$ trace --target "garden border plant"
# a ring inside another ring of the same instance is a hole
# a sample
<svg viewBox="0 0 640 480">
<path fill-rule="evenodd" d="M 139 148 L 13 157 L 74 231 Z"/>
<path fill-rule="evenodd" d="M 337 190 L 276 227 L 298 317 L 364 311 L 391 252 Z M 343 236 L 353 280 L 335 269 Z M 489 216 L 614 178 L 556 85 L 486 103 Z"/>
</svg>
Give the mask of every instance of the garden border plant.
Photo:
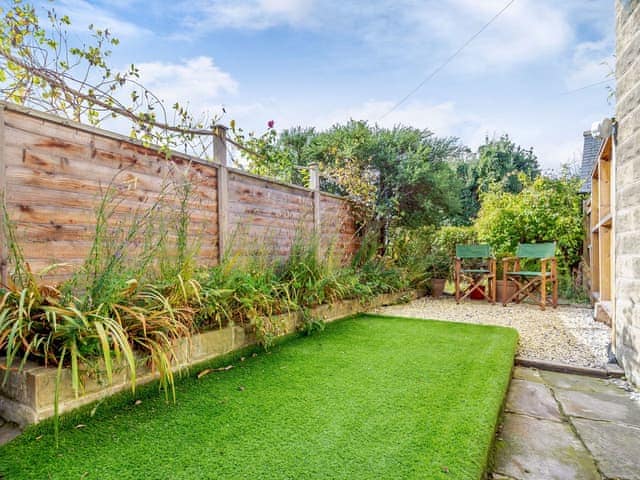
<svg viewBox="0 0 640 480">
<path fill-rule="evenodd" d="M 200 242 L 191 240 L 188 204 L 192 190 L 187 173 L 176 171 L 166 179 L 161 195 L 124 216 L 116 213 L 129 188 L 119 184 L 117 175 L 103 192 L 96 209 L 96 225 L 92 246 L 83 266 L 61 285 L 49 285 L 31 270 L 22 253 L 13 225 L 5 207 L 5 233 L 10 250 L 13 275 L 4 289 L 0 310 L 0 350 L 6 353 L 4 383 L 11 371 L 20 370 L 30 358 L 59 369 L 70 367 L 73 390 L 77 398 L 83 390 L 83 378 L 95 376 L 111 384 L 115 370 L 127 369 L 132 391 L 136 384 L 136 368 L 145 363 L 158 374 L 160 387 L 167 401 L 176 399 L 174 372 L 178 339 L 189 339 L 193 333 L 218 328 L 228 322 L 235 322 L 253 329 L 259 342 L 267 349 L 283 330 L 278 314 L 302 311 L 303 328 L 309 333 L 323 329 L 321 322 L 304 314 L 308 308 L 345 299 L 367 299 L 379 294 L 406 289 L 412 285 L 405 270 L 377 254 L 377 249 L 365 244 L 351 264 L 343 265 L 332 259 L 331 249 L 321 255 L 319 239 L 300 232 L 287 259 L 281 261 L 256 254 L 242 266 L 231 253 L 218 266 L 199 269 L 194 261 Z M 164 206 L 169 197 L 178 199 L 180 206 L 175 214 L 168 214 Z M 57 385 L 55 408 L 57 414 L 58 390 Z"/>
</svg>

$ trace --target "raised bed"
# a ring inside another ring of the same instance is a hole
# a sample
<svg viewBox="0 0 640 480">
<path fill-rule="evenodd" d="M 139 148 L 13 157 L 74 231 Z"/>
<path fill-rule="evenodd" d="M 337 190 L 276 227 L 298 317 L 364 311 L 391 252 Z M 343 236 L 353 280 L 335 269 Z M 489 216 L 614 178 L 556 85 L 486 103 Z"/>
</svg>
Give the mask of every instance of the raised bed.
<svg viewBox="0 0 640 480">
<path fill-rule="evenodd" d="M 0 416 L 23 427 L 53 416 L 57 369 L 50 367 L 44 367 L 34 362 L 28 362 L 22 370 L 10 372 L 6 384 L 0 387 Z M 246 347 L 256 344 L 256 337 L 241 326 L 230 325 L 220 329 L 193 335 L 190 342 L 184 340 L 177 348 L 177 361 L 174 370 L 181 371 L 198 364 Z M 84 380 L 82 393 L 77 399 L 71 385 L 71 374 L 69 369 L 62 369 L 59 391 L 59 413 L 64 413 L 127 389 L 131 386 L 127 369 L 123 368 L 113 374 L 113 382 L 107 386 L 106 380 L 94 375 L 87 376 Z M 367 302 L 348 300 L 312 308 L 310 314 L 316 318 L 321 318 L 328 322 L 377 307 L 414 299 L 425 293 L 417 291 L 410 291 L 381 295 Z M 299 313 L 279 315 L 286 334 L 295 332 L 302 318 Z M 147 383 L 157 378 L 157 374 L 141 363 L 136 374 L 136 385 Z"/>
</svg>

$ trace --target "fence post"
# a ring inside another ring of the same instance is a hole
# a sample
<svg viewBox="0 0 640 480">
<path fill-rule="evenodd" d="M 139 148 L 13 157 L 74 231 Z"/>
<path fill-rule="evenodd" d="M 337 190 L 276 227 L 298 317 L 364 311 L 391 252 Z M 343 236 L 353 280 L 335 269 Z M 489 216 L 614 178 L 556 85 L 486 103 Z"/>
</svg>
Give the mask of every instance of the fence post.
<svg viewBox="0 0 640 480">
<path fill-rule="evenodd" d="M 309 185 L 313 192 L 313 208 L 314 232 L 318 241 L 320 241 L 321 229 L 321 214 L 320 207 L 321 209 L 320 196 L 320 184 L 319 167 L 317 163 L 313 163 L 309 165 L 310 177 L 310 181 Z"/>
<path fill-rule="evenodd" d="M 5 235 L 6 228 L 3 224 L 5 220 L 4 215 L 7 208 L 7 188 L 5 148 L 5 106 L 0 104 L 0 201 L 3 205 L 0 205 L 3 209 L 0 213 L 0 280 L 3 285 L 7 285 L 8 275 L 8 250 L 7 239 Z"/>
<path fill-rule="evenodd" d="M 213 148 L 214 160 L 218 165 L 217 193 L 218 207 L 218 261 L 222 262 L 227 247 L 226 243 L 228 231 L 228 177 L 227 160 L 226 127 L 217 125 L 219 126 L 214 127 Z"/>
</svg>

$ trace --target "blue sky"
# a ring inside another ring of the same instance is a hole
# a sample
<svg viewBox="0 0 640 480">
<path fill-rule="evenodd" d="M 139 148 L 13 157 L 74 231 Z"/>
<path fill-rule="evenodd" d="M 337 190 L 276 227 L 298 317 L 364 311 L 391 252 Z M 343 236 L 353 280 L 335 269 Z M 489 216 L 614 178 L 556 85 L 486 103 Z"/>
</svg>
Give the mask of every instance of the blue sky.
<svg viewBox="0 0 640 480">
<path fill-rule="evenodd" d="M 595 121 L 614 112 L 606 84 L 577 91 L 572 90 L 606 79 L 614 64 L 614 5 L 609 0 L 516 0 L 511 7 L 438 74 L 392 113 L 382 116 L 502 8 L 507 0 L 180 0 L 170 1 L 112 0 L 61 0 L 40 5 L 70 16 L 79 34 L 89 23 L 110 28 L 121 41 L 113 56 L 114 66 L 139 65 L 143 82 L 169 102 L 188 102 L 194 111 L 208 110 L 219 113 L 223 104 L 227 112 L 221 122 L 233 119 L 244 129 L 263 132 L 268 120 L 274 120 L 278 129 L 299 125 L 322 128 L 353 118 L 389 126 L 400 123 L 429 129 L 440 135 L 455 135 L 474 149 L 486 137 L 508 133 L 521 145 L 534 148 L 544 168 L 553 168 L 581 154 L 582 132 Z"/>
</svg>

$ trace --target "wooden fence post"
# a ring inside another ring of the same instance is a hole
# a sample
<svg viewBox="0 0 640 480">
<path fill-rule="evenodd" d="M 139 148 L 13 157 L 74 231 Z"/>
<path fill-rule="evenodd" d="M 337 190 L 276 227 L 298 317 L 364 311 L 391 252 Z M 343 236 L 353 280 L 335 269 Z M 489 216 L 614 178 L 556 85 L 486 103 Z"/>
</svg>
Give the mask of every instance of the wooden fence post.
<svg viewBox="0 0 640 480">
<path fill-rule="evenodd" d="M 314 232 L 318 241 L 320 240 L 321 230 L 321 218 L 320 185 L 319 167 L 316 162 L 309 165 L 310 175 L 310 187 L 313 191 L 313 208 Z"/>
<path fill-rule="evenodd" d="M 6 139 L 5 134 L 5 106 L 0 104 L 0 199 L 2 210 L 0 214 L 0 280 L 3 285 L 7 285 L 8 275 L 8 250 L 7 239 L 5 235 L 6 229 L 4 222 L 5 209 L 7 208 L 7 183 L 5 143 Z"/>
<path fill-rule="evenodd" d="M 0 199 L 3 209 L 0 213 L 0 280 L 3 285 L 7 285 L 8 275 L 8 247 L 5 235 L 6 228 L 3 224 L 5 220 L 4 216 L 6 207 L 7 197 L 6 159 L 5 156 L 5 106 L 0 104 Z"/>
<path fill-rule="evenodd" d="M 213 129 L 215 134 L 213 138 L 214 160 L 218 165 L 217 193 L 218 207 L 218 261 L 222 262 L 225 254 L 228 229 L 228 177 L 227 160 L 226 127 L 222 126 L 217 126 Z"/>
</svg>

